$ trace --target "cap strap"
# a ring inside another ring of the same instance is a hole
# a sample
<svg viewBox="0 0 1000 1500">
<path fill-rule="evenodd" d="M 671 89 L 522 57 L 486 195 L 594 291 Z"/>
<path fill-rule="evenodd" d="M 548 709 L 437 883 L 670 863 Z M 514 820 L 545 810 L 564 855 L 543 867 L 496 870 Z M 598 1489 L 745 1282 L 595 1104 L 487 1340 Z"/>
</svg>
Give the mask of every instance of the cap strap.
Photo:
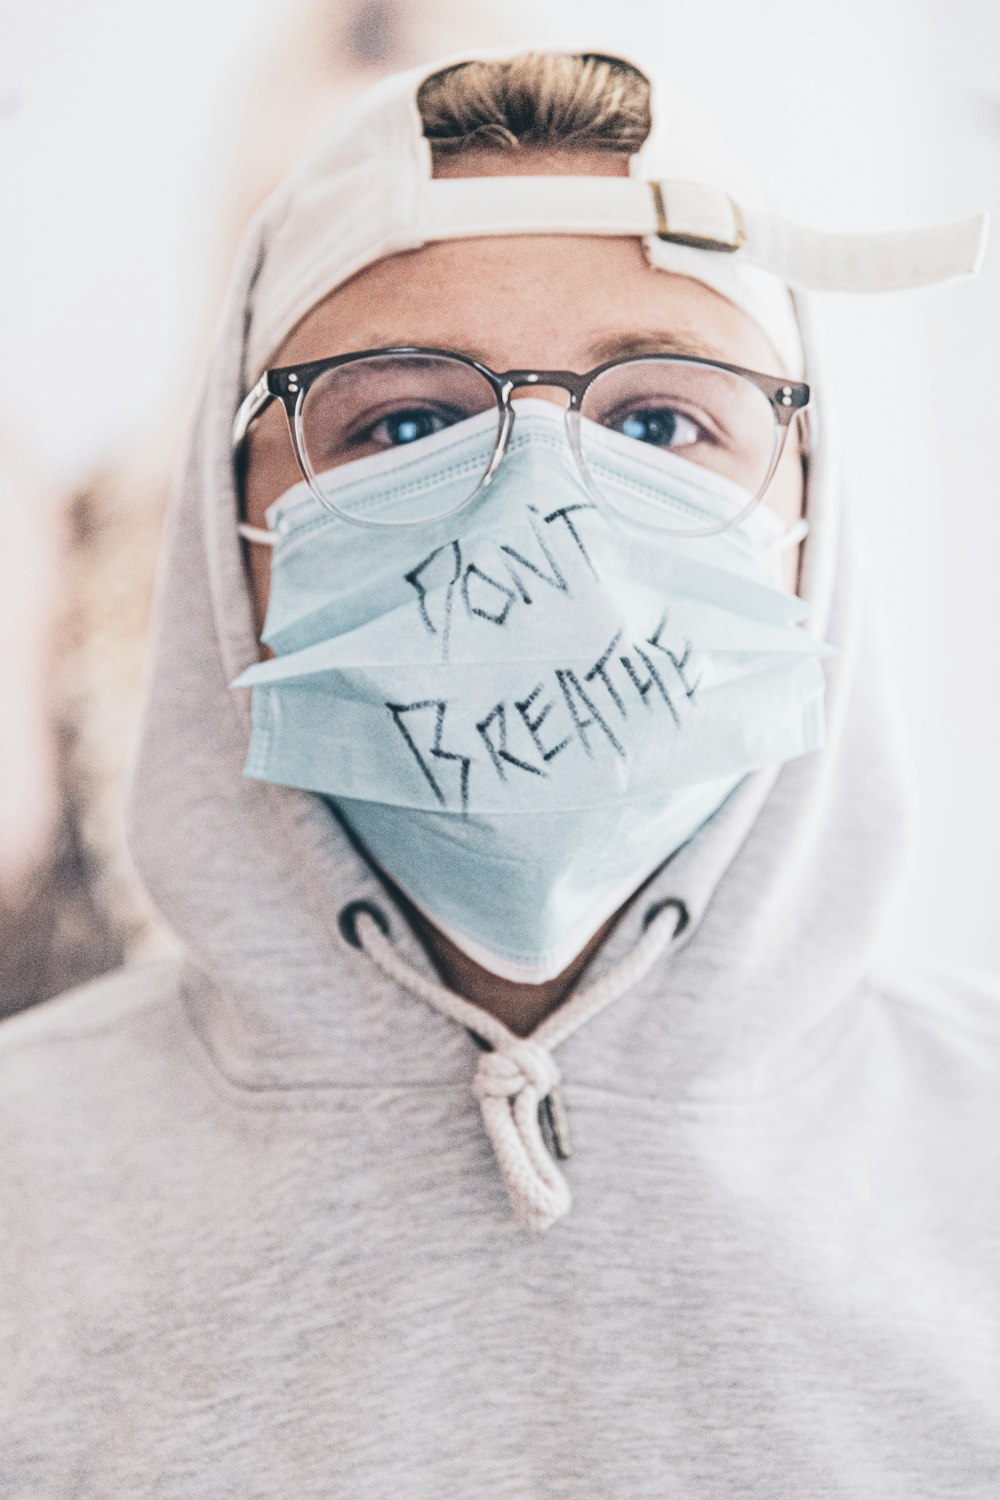
<svg viewBox="0 0 1000 1500">
<path fill-rule="evenodd" d="M 977 272 L 985 249 L 989 216 L 980 214 L 947 224 L 893 232 L 836 233 L 797 225 L 770 211 L 740 202 L 711 185 L 678 181 L 652 182 L 634 178 L 550 175 L 432 179 L 424 184 L 421 221 L 424 240 L 530 233 L 646 236 L 735 256 L 773 274 L 791 286 L 817 290 L 882 291 L 929 285 Z"/>
<path fill-rule="evenodd" d="M 989 216 L 981 214 L 945 224 L 891 232 L 840 233 L 807 228 L 760 209 L 743 208 L 747 231 L 747 258 L 791 285 L 814 290 L 866 292 L 900 290 L 943 282 L 978 272 L 985 250 Z"/>
</svg>

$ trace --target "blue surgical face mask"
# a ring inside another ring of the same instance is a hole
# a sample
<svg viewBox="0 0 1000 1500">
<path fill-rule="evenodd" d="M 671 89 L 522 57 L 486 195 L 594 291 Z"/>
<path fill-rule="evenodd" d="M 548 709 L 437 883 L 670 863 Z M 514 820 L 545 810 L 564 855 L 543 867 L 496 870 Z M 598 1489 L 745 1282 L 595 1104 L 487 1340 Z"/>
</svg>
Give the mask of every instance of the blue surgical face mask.
<svg viewBox="0 0 1000 1500">
<path fill-rule="evenodd" d="M 328 511 L 301 483 L 273 504 L 267 519 L 276 536 L 264 640 L 277 656 L 248 668 L 231 686 L 252 688 L 253 730 L 245 774 L 326 795 L 370 854 L 424 915 L 477 963 L 512 981 L 541 982 L 558 974 L 644 880 L 703 825 L 749 771 L 814 750 L 823 743 L 823 644 L 799 627 L 809 608 L 777 583 L 782 525 L 760 505 L 737 529 L 687 539 L 650 526 L 652 514 L 731 515 L 734 498 L 716 475 L 600 428 L 591 435 L 591 464 L 610 505 L 588 491 L 570 455 L 561 411 L 546 400 L 520 400 L 509 449 L 492 482 L 467 509 L 436 526 L 361 528 Z M 360 460 L 327 476 L 356 516 L 405 519 L 408 495 L 447 490 L 471 445 L 492 443 L 488 420 L 439 433 L 420 457 L 411 449 Z"/>
</svg>

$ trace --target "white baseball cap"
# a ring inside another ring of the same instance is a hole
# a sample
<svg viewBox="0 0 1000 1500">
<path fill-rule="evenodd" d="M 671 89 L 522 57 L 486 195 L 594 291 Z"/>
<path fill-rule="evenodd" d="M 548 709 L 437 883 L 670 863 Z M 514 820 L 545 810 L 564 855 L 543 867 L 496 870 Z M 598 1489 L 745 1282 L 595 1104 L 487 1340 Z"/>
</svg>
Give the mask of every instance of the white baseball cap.
<svg viewBox="0 0 1000 1500">
<path fill-rule="evenodd" d="M 264 252 L 252 294 L 247 345 L 247 385 L 254 384 L 288 334 L 316 304 L 355 273 L 383 257 L 449 238 L 522 234 L 626 235 L 640 237 L 653 267 L 697 279 L 746 312 L 766 333 L 785 368 L 771 373 L 802 378 L 804 358 L 791 289 L 883 291 L 941 282 L 979 270 L 989 222 L 984 214 L 929 228 L 883 233 L 836 233 L 796 226 L 770 205 L 705 113 L 682 89 L 654 78 L 634 60 L 616 54 L 649 81 L 652 125 L 648 137 L 630 160 L 628 177 L 540 175 L 434 178 L 431 144 L 424 135 L 417 99 L 420 86 L 435 73 L 472 61 L 509 61 L 525 52 L 523 48 L 466 53 L 385 77 L 357 98 L 262 206 Z"/>
</svg>

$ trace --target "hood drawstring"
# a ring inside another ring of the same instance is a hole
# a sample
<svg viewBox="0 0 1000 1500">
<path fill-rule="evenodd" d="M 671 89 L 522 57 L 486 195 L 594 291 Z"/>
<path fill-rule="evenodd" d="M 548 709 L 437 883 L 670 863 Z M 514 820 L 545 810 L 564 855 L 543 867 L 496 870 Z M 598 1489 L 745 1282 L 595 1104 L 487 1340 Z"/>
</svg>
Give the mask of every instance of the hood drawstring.
<svg viewBox="0 0 1000 1500">
<path fill-rule="evenodd" d="M 538 1106 L 546 1100 L 556 1148 L 562 1157 L 570 1155 L 560 1071 L 551 1052 L 597 1013 L 639 983 L 689 922 L 684 903 L 672 900 L 659 903 L 647 913 L 645 933 L 630 953 L 599 980 L 578 991 L 542 1021 L 529 1038 L 520 1037 L 497 1018 L 411 966 L 393 948 L 385 915 L 368 903 L 357 902 L 341 913 L 341 929 L 349 943 L 363 950 L 390 980 L 461 1024 L 493 1049 L 482 1054 L 472 1082 L 513 1210 L 521 1224 L 529 1230 L 544 1231 L 569 1210 L 572 1201 L 569 1187 L 541 1134 Z"/>
<path fill-rule="evenodd" d="M 515 1213 L 527 1229 L 543 1230 L 569 1210 L 571 1197 L 566 1180 L 545 1144 L 540 1129 L 539 1104 L 560 1086 L 561 1074 L 550 1049 L 529 1039 L 515 1037 L 513 1041 L 482 1055 L 471 1083 Z"/>
</svg>

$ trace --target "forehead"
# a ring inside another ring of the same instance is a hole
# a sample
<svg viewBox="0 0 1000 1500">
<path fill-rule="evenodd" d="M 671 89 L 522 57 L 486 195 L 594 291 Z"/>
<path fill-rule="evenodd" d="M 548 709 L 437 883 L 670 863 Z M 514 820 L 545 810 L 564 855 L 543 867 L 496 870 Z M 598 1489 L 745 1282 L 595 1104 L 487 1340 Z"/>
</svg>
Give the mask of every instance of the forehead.
<svg viewBox="0 0 1000 1500">
<path fill-rule="evenodd" d="M 270 363 L 280 365 L 393 344 L 421 344 L 459 350 L 497 369 L 524 367 L 586 369 L 618 354 L 667 351 L 701 354 L 768 373 L 781 374 L 780 363 L 767 337 L 747 315 L 703 283 L 650 267 L 639 239 L 614 236 L 513 235 L 439 242 L 380 260 L 362 270 L 318 304 L 286 339 Z"/>
</svg>

